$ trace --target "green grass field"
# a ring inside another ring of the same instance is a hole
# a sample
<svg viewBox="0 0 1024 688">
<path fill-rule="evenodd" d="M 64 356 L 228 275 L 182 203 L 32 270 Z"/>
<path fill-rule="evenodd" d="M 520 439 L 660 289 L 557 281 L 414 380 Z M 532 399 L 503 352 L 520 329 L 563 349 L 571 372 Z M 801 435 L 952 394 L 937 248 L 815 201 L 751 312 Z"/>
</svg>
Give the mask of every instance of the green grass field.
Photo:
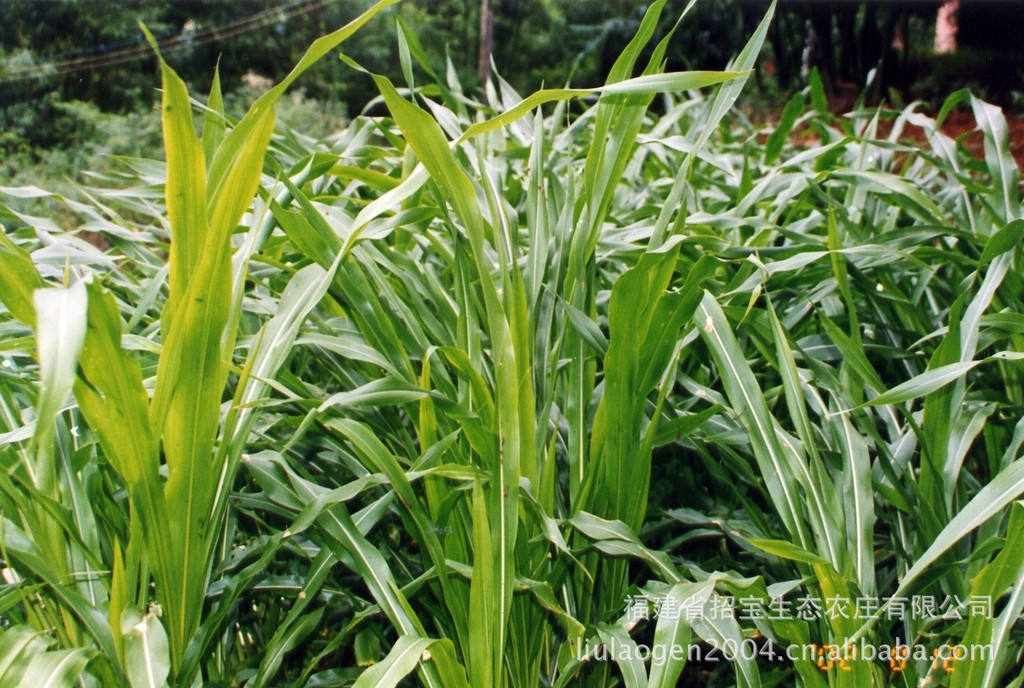
<svg viewBox="0 0 1024 688">
<path fill-rule="evenodd" d="M 262 96 L 239 122 L 226 118 L 218 85 L 201 101 L 163 64 L 164 161 L 129 158 L 82 181 L 74 198 L 31 187 L 3 188 L 0 209 L 0 686 L 611 686 L 992 687 L 1023 685 L 1024 529 L 1024 333 L 1021 186 L 1002 111 L 961 91 L 932 118 L 914 103 L 901 111 L 860 107 L 844 117 L 829 115 L 820 81 L 793 98 L 774 127 L 749 124 L 734 106 L 769 30 L 771 12 L 725 72 L 662 73 L 666 39 L 649 46 L 666 0 L 655 1 L 603 87 L 518 94 L 498 78 L 485 105 L 427 59 L 414 35 L 400 33 L 401 86 L 352 65 L 352 78 L 374 79 L 382 98 L 376 109 L 321 140 L 276 123 L 273 108 L 291 82 L 395 0 L 384 0 L 353 23 L 319 40 L 286 80 Z M 984 136 L 984 160 L 941 132 L 940 123 L 953 108 L 969 108 Z M 901 139 L 908 125 L 924 128 L 924 144 Z M 37 209 L 75 218 L 69 231 Z"/>
</svg>

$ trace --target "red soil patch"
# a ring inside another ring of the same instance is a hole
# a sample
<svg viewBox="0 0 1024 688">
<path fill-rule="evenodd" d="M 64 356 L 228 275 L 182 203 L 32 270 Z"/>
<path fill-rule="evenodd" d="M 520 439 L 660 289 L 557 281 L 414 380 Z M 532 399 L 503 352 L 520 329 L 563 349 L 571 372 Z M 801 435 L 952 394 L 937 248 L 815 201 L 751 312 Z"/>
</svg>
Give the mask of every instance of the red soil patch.
<svg viewBox="0 0 1024 688">
<path fill-rule="evenodd" d="M 963 141 L 964 146 L 973 156 L 984 159 L 984 136 L 978 129 L 972 112 L 964 106 L 953 110 L 944 120 L 941 127 L 942 133 L 954 139 L 967 134 Z M 1011 153 L 1016 161 L 1019 170 L 1024 168 L 1024 113 L 1004 111 L 1009 132 Z M 853 110 L 857 97 L 856 84 L 838 83 L 836 94 L 829 98 L 829 110 L 837 116 Z M 923 130 L 917 126 L 905 125 L 900 140 L 919 142 L 926 140 Z M 878 134 L 881 138 L 888 136 L 892 129 L 892 120 L 880 120 Z"/>
<path fill-rule="evenodd" d="M 972 113 L 965 111 L 956 110 L 950 113 L 943 122 L 941 128 L 942 133 L 954 139 L 963 137 L 962 144 L 974 157 L 984 158 L 984 135 L 978 128 Z M 1024 120 L 1018 115 L 1007 115 L 1007 121 L 1010 143 L 1010 149 L 1019 169 L 1024 169 Z M 917 126 L 906 125 L 901 132 L 901 140 L 919 142 L 925 142 L 925 132 Z M 879 136 L 888 136 L 892 128 L 892 121 L 879 122 Z"/>
<path fill-rule="evenodd" d="M 942 133 L 954 139 L 963 136 L 962 143 L 968 152 L 979 159 L 984 159 L 984 135 L 978 128 L 972 112 L 967 107 L 960 107 L 950 112 L 943 122 L 941 128 Z M 1008 112 L 1004 111 L 1009 134 L 1010 151 L 1017 164 L 1018 170 L 1024 170 L 1024 112 Z M 857 85 L 840 81 L 836 86 L 837 91 L 828 98 L 828 108 L 833 115 L 839 117 L 855 108 L 858 95 Z M 920 127 L 905 124 L 899 138 L 903 141 L 925 144 L 926 139 L 924 132 Z M 819 137 L 810 128 L 799 128 L 792 133 L 790 138 L 799 145 L 811 145 L 819 141 Z M 877 134 L 879 138 L 887 138 L 892 131 L 893 119 L 880 119 Z M 767 134 L 759 136 L 759 140 L 762 144 L 767 138 Z"/>
<path fill-rule="evenodd" d="M 970 154 L 980 159 L 984 159 L 984 135 L 978 128 L 972 113 L 965 110 L 954 110 L 945 118 L 940 129 L 942 133 L 954 139 L 961 139 L 962 144 Z M 1024 114 L 1014 113 L 1009 114 L 1005 114 L 1009 136 L 1010 150 L 1019 170 L 1024 170 Z M 799 146 L 807 146 L 819 143 L 820 137 L 807 126 L 795 129 L 790 138 Z M 923 128 L 905 123 L 900 136 L 901 141 L 924 144 L 926 140 Z M 893 127 L 893 119 L 883 119 L 878 122 L 877 138 L 884 139 L 889 136 Z M 844 111 L 841 103 L 830 102 L 830 108 L 835 115 Z M 759 143 L 764 143 L 768 137 L 768 133 L 758 133 Z"/>
</svg>

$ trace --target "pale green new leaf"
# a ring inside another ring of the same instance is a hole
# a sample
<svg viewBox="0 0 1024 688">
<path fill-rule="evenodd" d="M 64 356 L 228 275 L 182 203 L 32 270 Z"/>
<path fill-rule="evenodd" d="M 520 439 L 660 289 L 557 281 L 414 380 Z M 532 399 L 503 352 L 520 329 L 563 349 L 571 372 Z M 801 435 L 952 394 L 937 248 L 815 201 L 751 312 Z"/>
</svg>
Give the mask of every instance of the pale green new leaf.
<svg viewBox="0 0 1024 688">
<path fill-rule="evenodd" d="M 714 585 L 709 582 L 699 583 L 686 582 L 673 585 L 665 594 L 661 608 L 674 608 L 678 613 L 659 615 L 655 629 L 649 680 L 648 685 L 652 688 L 671 688 L 675 686 L 686 663 L 691 645 L 692 632 L 684 610 L 686 606 L 691 605 L 703 608 L 713 591 Z M 670 598 L 674 603 L 665 603 Z M 662 648 L 660 652 L 655 648 Z"/>
<path fill-rule="evenodd" d="M 162 688 L 170 672 L 170 659 L 168 638 L 160 620 L 151 612 L 141 616 L 135 610 L 126 610 L 122 619 L 122 625 L 124 629 L 125 665 L 125 672 L 129 679 L 132 688 Z"/>
<path fill-rule="evenodd" d="M 430 658 L 430 647 L 439 642 L 447 642 L 428 638 L 409 636 L 400 636 L 385 658 L 362 673 L 353 685 L 353 688 L 393 688 L 422 662 Z"/>
</svg>

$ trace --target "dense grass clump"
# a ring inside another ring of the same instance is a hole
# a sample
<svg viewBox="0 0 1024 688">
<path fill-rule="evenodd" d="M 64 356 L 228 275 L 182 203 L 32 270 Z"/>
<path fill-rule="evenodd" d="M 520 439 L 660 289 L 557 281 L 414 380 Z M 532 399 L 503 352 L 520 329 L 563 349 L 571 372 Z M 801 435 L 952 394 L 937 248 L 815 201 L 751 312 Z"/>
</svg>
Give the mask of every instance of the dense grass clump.
<svg viewBox="0 0 1024 688">
<path fill-rule="evenodd" d="M 649 46 L 666 1 L 655 2 L 602 88 L 545 90 L 524 99 L 499 80 L 483 105 L 435 72 L 410 34 L 398 43 L 405 88 L 350 63 L 354 76 L 375 80 L 386 114 L 359 116 L 334 135 L 315 140 L 274 122 L 274 105 L 297 76 L 388 4 L 387 0 L 313 46 L 296 69 L 237 122 L 226 117 L 216 80 L 197 137 L 186 86 L 165 63 L 162 114 L 166 161 L 132 159 L 90 180 L 74 201 L 33 188 L 5 189 L 0 242 L 0 464 L 0 557 L 0 683 L 7 685 L 393 686 L 404 680 L 432 686 L 1020 686 L 1018 618 L 1024 605 L 1024 515 L 1024 427 L 1021 186 L 1000 110 L 963 92 L 952 95 L 934 119 L 916 106 L 829 115 L 818 81 L 794 98 L 773 130 L 750 125 L 733 107 L 769 29 L 771 12 L 725 72 L 661 73 L 667 39 Z M 983 160 L 940 132 L 941 119 L 957 107 L 970 107 L 986 140 Z M 71 232 L 18 208 L 49 200 L 80 220 Z M 899 133 L 910 124 L 924 129 L 924 144 L 905 143 Z"/>
</svg>

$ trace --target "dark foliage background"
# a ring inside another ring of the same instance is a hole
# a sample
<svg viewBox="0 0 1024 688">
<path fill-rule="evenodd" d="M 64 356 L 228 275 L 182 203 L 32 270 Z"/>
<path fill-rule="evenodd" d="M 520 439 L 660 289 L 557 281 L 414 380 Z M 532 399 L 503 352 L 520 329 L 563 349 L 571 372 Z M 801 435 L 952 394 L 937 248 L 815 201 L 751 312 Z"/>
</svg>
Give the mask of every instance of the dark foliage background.
<svg viewBox="0 0 1024 688">
<path fill-rule="evenodd" d="M 142 21 L 165 46 L 166 57 L 198 94 L 209 89 L 213 64 L 219 63 L 222 84 L 238 112 L 256 95 L 242 80 L 248 72 L 274 80 L 281 78 L 313 39 L 344 24 L 370 4 L 367 0 L 301 0 L 285 3 L 268 0 L 0 0 L 0 178 L 10 181 L 37 167 L 49 178 L 75 177 L 83 161 L 104 153 L 136 155 L 159 142 L 154 121 L 146 116 L 157 98 L 157 69 L 137 24 Z M 793 91 L 805 85 L 805 60 L 817 66 L 831 95 L 860 93 L 872 68 L 878 75 L 868 91 L 869 98 L 917 97 L 936 102 L 957 87 L 966 86 L 999 105 L 1017 107 L 1024 71 L 1024 43 L 1018 29 L 1024 6 L 1015 0 L 963 0 L 959 18 L 961 51 L 948 57 L 930 54 L 938 0 L 896 0 L 885 2 L 823 2 L 819 0 L 782 0 L 756 80 L 744 94 L 753 109 L 778 110 Z M 636 29 L 647 3 L 642 0 L 490 0 L 494 31 L 492 54 L 503 78 L 525 93 L 546 85 L 600 83 Z M 414 28 L 438 72 L 443 74 L 448 59 L 467 90 L 477 90 L 481 0 L 409 0 L 389 10 L 389 19 L 354 37 L 345 52 L 370 69 L 401 80 L 396 44 L 396 18 Z M 668 55 L 668 69 L 720 69 L 748 36 L 767 7 L 767 0 L 701 0 L 675 33 Z M 368 78 L 354 76 L 337 60 L 325 60 L 304 77 L 297 120 L 358 114 L 378 93 Z M 804 54 L 810 28 L 818 37 L 815 51 Z M 670 0 L 668 11 L 681 12 L 687 0 Z"/>
</svg>

